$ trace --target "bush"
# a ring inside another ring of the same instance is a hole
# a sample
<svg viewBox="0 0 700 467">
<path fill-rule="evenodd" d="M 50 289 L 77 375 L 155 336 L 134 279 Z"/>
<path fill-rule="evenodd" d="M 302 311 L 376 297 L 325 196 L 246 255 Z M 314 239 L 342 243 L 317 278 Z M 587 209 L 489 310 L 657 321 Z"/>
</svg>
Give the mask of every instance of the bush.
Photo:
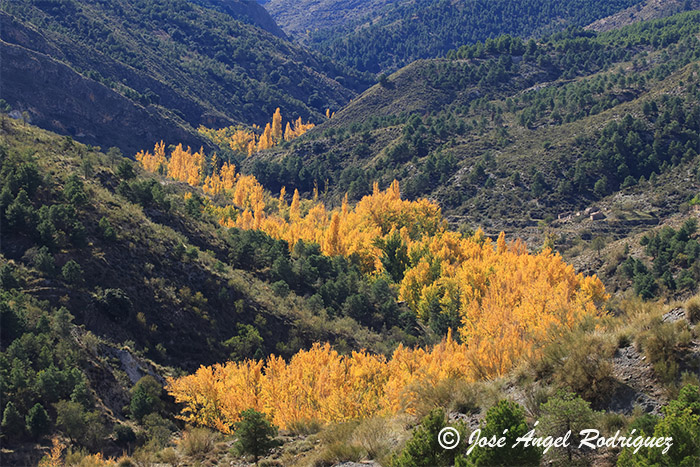
<svg viewBox="0 0 700 467">
<path fill-rule="evenodd" d="M 11 264 L 7 263 L 0 268 L 0 285 L 3 289 L 8 290 L 13 289 L 19 287 L 19 283 L 15 274 L 14 269 Z"/>
<path fill-rule="evenodd" d="M 128 295 L 122 289 L 106 289 L 103 291 L 98 291 L 94 297 L 98 308 L 109 315 L 114 320 L 122 319 L 128 316 L 132 307 L 132 303 Z"/>
<path fill-rule="evenodd" d="M 295 435 L 302 435 L 306 436 L 317 433 L 321 430 L 321 423 L 317 420 L 296 420 L 291 422 L 287 428 L 289 432 Z"/>
<path fill-rule="evenodd" d="M 102 238 L 107 241 L 114 241 L 117 237 L 115 229 L 112 226 L 107 218 L 102 217 L 98 224 Z"/>
<path fill-rule="evenodd" d="M 135 178 L 135 173 L 133 169 L 133 165 L 129 160 L 123 159 L 119 164 L 117 168 L 117 176 L 123 180 L 130 180 Z"/>
<path fill-rule="evenodd" d="M 131 399 L 129 407 L 131 415 L 134 419 L 141 421 L 147 415 L 151 413 L 158 412 L 162 409 L 162 399 L 161 401 L 162 387 L 151 375 L 146 375 L 139 380 L 134 386 L 131 391 Z"/>
<path fill-rule="evenodd" d="M 123 424 L 119 423 L 114 426 L 114 436 L 115 442 L 121 446 L 125 446 L 136 441 L 136 434 L 130 426 Z"/>
<path fill-rule="evenodd" d="M 218 434 L 206 428 L 199 427 L 197 428 L 192 428 L 184 432 L 179 444 L 181 450 L 185 455 L 195 457 L 212 451 L 218 438 Z"/>
<path fill-rule="evenodd" d="M 155 413 L 151 413 L 143 417 L 142 423 L 146 429 L 146 435 L 148 440 L 149 448 L 154 449 L 161 449 L 169 444 L 173 432 L 177 430 L 177 428 L 171 420 L 166 419 Z"/>
<path fill-rule="evenodd" d="M 68 178 L 63 191 L 64 196 L 68 202 L 75 206 L 81 206 L 87 203 L 88 197 L 84 189 L 83 182 L 79 179 L 77 175 L 73 174 Z"/>
<path fill-rule="evenodd" d="M 678 365 L 676 355 L 676 349 L 679 343 L 679 339 L 683 330 L 687 325 L 681 321 L 674 323 L 663 323 L 660 318 L 654 318 L 649 324 L 647 329 L 638 336 L 637 342 L 643 350 L 648 360 L 652 365 L 656 374 L 663 383 L 671 383 L 675 381 L 678 374 Z"/>
<path fill-rule="evenodd" d="M 568 346 L 568 359 L 558 362 L 558 366 L 555 370 L 555 380 L 561 388 L 568 389 L 580 395 L 586 400 L 592 402 L 601 402 L 609 395 L 614 383 L 614 379 L 612 371 L 612 365 L 609 358 L 613 351 L 614 343 L 605 342 L 602 338 L 595 336 L 575 336 Z"/>
<path fill-rule="evenodd" d="M 633 449 L 627 448 L 620 454 L 617 465 L 624 466 L 655 465 L 686 466 L 700 465 L 700 404 L 700 389 L 694 385 L 687 385 L 682 388 L 677 399 L 672 401 L 663 410 L 665 416 L 654 425 L 653 437 L 672 438 L 672 444 L 666 453 L 663 448 L 642 448 L 635 454 Z"/>
<path fill-rule="evenodd" d="M 53 255 L 49 251 L 49 250 L 46 246 L 42 246 L 38 251 L 36 255 L 33 260 L 34 266 L 40 271 L 48 275 L 52 275 L 55 271 L 55 261 Z"/>
<path fill-rule="evenodd" d="M 580 443 L 579 431 L 591 428 L 594 417 L 594 413 L 590 407 L 589 403 L 573 393 L 560 392 L 541 406 L 541 415 L 539 428 L 541 432 L 554 437 L 564 436 L 570 429 L 572 433 L 569 445 L 565 447 L 565 455 L 569 465 L 571 464 L 575 447 Z M 551 459 L 556 459 L 562 454 L 556 450 L 564 448 L 555 448 L 547 454 Z"/>
<path fill-rule="evenodd" d="M 377 417 L 364 420 L 354 431 L 353 438 L 366 452 L 368 457 L 371 459 L 379 460 L 385 457 L 389 452 L 391 448 L 391 429 L 386 418 Z"/>
<path fill-rule="evenodd" d="M 11 400 L 7 404 L 3 413 L 1 426 L 4 434 L 9 437 L 19 437 L 24 433 L 25 425 L 25 421 Z"/>
<path fill-rule="evenodd" d="M 700 297 L 694 297 L 686 302 L 685 307 L 685 315 L 687 320 L 691 323 L 695 323 L 700 321 Z"/>
</svg>

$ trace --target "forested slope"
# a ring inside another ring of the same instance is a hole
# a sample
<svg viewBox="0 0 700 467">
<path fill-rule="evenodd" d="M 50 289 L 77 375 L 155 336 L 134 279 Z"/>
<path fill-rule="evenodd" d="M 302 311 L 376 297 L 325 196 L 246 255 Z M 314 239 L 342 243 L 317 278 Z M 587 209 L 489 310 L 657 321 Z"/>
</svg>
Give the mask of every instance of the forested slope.
<svg viewBox="0 0 700 467">
<path fill-rule="evenodd" d="M 599 35 L 585 31 L 568 31 L 539 42 L 504 38 L 454 51 L 447 59 L 421 61 L 404 68 L 368 90 L 329 120 L 286 148 L 247 160 L 245 164 L 268 188 L 287 186 L 311 193 L 315 180 L 323 190 L 328 180 L 328 199 L 339 202 L 346 191 L 352 201 L 370 192 L 373 179 L 385 187 L 394 179 L 400 180 L 407 198 L 426 196 L 439 200 L 447 215 L 457 223 L 485 227 L 495 233 L 502 229 L 522 235 L 528 227 L 586 207 L 620 190 L 634 190 L 633 186 L 669 171 L 693 169 L 698 150 L 698 13 L 692 12 Z M 678 184 L 683 202 L 692 197 L 694 186 Z M 653 210 L 652 217 L 665 215 L 662 206 Z"/>
<path fill-rule="evenodd" d="M 515 1 L 510 0 L 453 2 L 446 0 L 418 0 L 390 5 L 341 26 L 317 30 L 310 26 L 309 44 L 323 53 L 358 70 L 376 73 L 395 70 L 417 59 L 441 57 L 451 49 L 506 34 L 524 37 L 539 36 L 573 26 L 582 26 L 641 2 L 637 0 L 598 1 L 594 0 L 561 1 L 541 0 Z"/>
<path fill-rule="evenodd" d="M 287 114 L 319 119 L 328 107 L 338 109 L 367 84 L 366 79 L 296 45 L 259 27 L 255 17 L 267 15 L 257 7 L 251 15 L 234 12 L 243 2 L 193 2 L 182 0 L 95 2 L 77 0 L 52 2 L 24 0 L 2 2 L 0 14 L 2 47 L 4 60 L 2 98 L 15 110 L 28 112 L 30 118 L 40 126 L 67 134 L 94 145 L 119 147 L 129 152 L 156 142 L 157 135 L 181 135 L 189 132 L 187 141 L 200 142 L 193 129 L 201 125 L 260 124 L 280 106 Z M 116 111 L 101 105 L 105 99 L 115 103 Z M 39 62 L 33 69 L 27 65 Z"/>
</svg>

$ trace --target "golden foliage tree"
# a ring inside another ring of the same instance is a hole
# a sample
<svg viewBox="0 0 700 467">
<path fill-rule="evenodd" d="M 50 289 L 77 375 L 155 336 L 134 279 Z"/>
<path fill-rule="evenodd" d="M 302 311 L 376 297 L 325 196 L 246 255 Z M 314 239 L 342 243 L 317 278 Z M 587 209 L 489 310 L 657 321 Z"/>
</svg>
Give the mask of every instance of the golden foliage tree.
<svg viewBox="0 0 700 467">
<path fill-rule="evenodd" d="M 281 141 L 283 137 L 282 128 L 282 117 L 280 109 L 278 107 L 273 115 L 271 130 L 272 134 L 272 138 L 276 141 Z"/>
<path fill-rule="evenodd" d="M 164 170 L 171 177 L 199 187 L 209 194 L 219 195 L 217 204 L 205 202 L 205 208 L 225 226 L 261 230 L 273 237 L 287 241 L 291 248 L 300 240 L 318 243 L 326 255 L 353 255 L 367 274 L 382 274 L 384 247 L 389 239 L 400 239 L 410 258 L 401 276 L 395 276 L 402 301 L 424 322 L 442 313 L 457 319 L 460 344 L 449 335 L 441 344 L 429 349 L 398 348 L 390 359 L 361 352 L 341 357 L 327 345 L 317 345 L 286 362 L 279 357 L 203 368 L 193 375 L 169 381 L 172 395 L 186 406 L 183 418 L 227 432 L 241 411 L 252 407 L 270 414 L 281 427 L 312 417 L 324 421 L 337 421 L 411 409 L 417 401 L 414 389 L 417 385 L 436 384 L 450 378 L 473 380 L 502 375 L 524 358 L 537 355 L 543 344 L 558 338 L 584 318 L 598 315 L 607 297 L 599 279 L 578 274 L 560 256 L 548 249 L 532 255 L 521 241 L 507 242 L 502 233 L 495 242 L 479 231 L 468 237 L 448 230 L 438 205 L 427 200 L 403 201 L 397 181 L 382 191 L 375 182 L 372 193 L 350 208 L 345 197 L 340 208 L 329 211 L 316 199 L 302 199 L 296 188 L 288 208 L 284 188 L 277 199 L 263 189 L 254 176 L 237 174 L 234 165 L 213 163 L 211 174 L 202 181 L 205 154 L 178 145 L 167 159 L 162 141 L 151 154 L 142 152 L 137 156 L 146 170 Z"/>
<path fill-rule="evenodd" d="M 243 128 L 239 126 L 231 126 L 219 129 L 213 129 L 200 126 L 197 131 L 221 147 L 230 147 L 233 151 L 250 155 L 255 152 L 271 148 L 283 141 L 289 141 L 303 134 L 314 126 L 312 122 L 303 123 L 300 117 L 292 123 L 288 122 L 283 132 L 283 119 L 280 108 L 277 108 L 272 117 L 272 121 L 266 125 L 261 134 L 257 135 L 258 127 L 254 125 L 252 130 Z"/>
</svg>

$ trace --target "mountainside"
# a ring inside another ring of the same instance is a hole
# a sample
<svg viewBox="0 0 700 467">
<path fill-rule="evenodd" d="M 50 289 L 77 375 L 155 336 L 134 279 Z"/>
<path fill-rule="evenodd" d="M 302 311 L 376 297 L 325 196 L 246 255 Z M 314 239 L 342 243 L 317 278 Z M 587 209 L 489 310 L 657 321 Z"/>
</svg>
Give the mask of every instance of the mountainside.
<svg viewBox="0 0 700 467">
<path fill-rule="evenodd" d="M 264 8 L 260 4 L 254 0 L 195 0 L 195 2 L 205 7 L 211 7 L 230 15 L 235 19 L 242 22 L 251 24 L 261 28 L 281 38 L 285 38 L 285 34 Z"/>
<path fill-rule="evenodd" d="M 407 197 L 427 196 L 438 200 L 454 223 L 485 227 L 488 231 L 537 234 L 539 222 L 585 208 L 608 195 L 680 166 L 691 165 L 698 151 L 698 112 L 697 63 L 700 52 L 697 36 L 699 13 L 694 12 L 599 35 L 584 31 L 557 34 L 548 41 L 537 43 L 504 38 L 461 49 L 447 59 L 419 61 L 401 70 L 362 94 L 328 121 L 291 145 L 290 149 L 259 155 L 245 163 L 267 187 L 296 187 L 310 193 L 314 181 L 329 188 L 329 198 L 338 202 L 346 191 L 353 200 L 369 192 L 372 180 L 380 180 L 380 187 L 398 178 Z"/>
<path fill-rule="evenodd" d="M 313 31 L 336 27 L 340 27 L 366 19 L 370 20 L 380 16 L 383 9 L 391 4 L 404 3 L 409 3 L 408 1 L 394 2 L 387 0 L 351 0 L 345 1 L 331 0 L 309 1 L 279 0 L 260 1 L 282 28 L 294 37 L 303 37 Z"/>
<path fill-rule="evenodd" d="M 305 19 L 309 22 L 303 29 L 310 31 L 306 40 L 309 45 L 322 53 L 358 70 L 376 73 L 395 70 L 417 59 L 439 57 L 457 47 L 505 34 L 517 35 L 521 37 L 539 36 L 573 26 L 583 26 L 641 2 L 641 0 L 600 1 L 596 0 L 574 1 L 529 0 L 525 1 L 502 0 L 494 1 L 472 0 L 465 2 L 455 2 L 447 0 L 421 0 L 393 3 L 381 8 L 370 9 L 364 18 L 348 12 L 348 22 L 339 26 L 315 29 L 315 16 L 306 16 L 306 11 L 311 11 L 318 5 L 315 1 L 287 7 L 274 1 L 265 5 L 275 18 L 295 12 L 302 17 L 295 19 L 295 24 Z"/>
<path fill-rule="evenodd" d="M 181 141 L 196 144 L 202 141 L 194 130 L 200 125 L 217 127 L 235 124 L 261 124 L 279 107 L 289 116 L 319 119 L 328 107 L 338 109 L 366 84 L 358 75 L 349 74 L 329 61 L 277 36 L 270 20 L 259 6 L 243 2 L 189 2 L 185 0 L 93 2 L 75 0 L 51 2 L 27 1 L 2 1 L 0 15 L 3 56 L 7 55 L 7 65 L 3 66 L 2 98 L 16 111 L 27 111 L 32 121 L 46 128 L 65 133 L 89 143 L 117 147 L 129 152 L 152 145 L 162 135 L 180 136 Z M 91 97 L 98 95 L 110 100 L 119 111 L 101 107 L 102 100 Z M 27 66 L 38 61 L 39 72 L 31 73 Z M 254 26 L 261 23 L 268 25 L 272 33 Z"/>
<path fill-rule="evenodd" d="M 551 465 L 700 466 L 700 10 L 665 16 L 676 10 L 650 1 L 473 1 L 349 2 L 339 8 L 330 0 L 286 4 L 285 29 L 315 18 L 325 29 L 300 39 L 307 41 L 333 30 L 339 43 L 363 45 L 344 58 L 355 69 L 385 68 L 428 54 L 376 80 L 294 43 L 257 4 L 245 0 L 0 0 L 0 466 L 86 467 L 257 465 L 290 467 Z M 580 27 L 627 6 L 661 19 L 637 22 L 630 11 L 607 21 L 627 26 L 602 32 Z M 538 39 L 497 34 L 504 28 L 526 35 L 548 33 Z M 535 433 L 534 445 L 513 446 Z M 461 45 L 443 50 L 447 36 Z"/>
<path fill-rule="evenodd" d="M 619 28 L 637 22 L 663 18 L 677 13 L 683 11 L 700 8 L 700 1 L 696 0 L 646 0 L 646 1 L 616 13 L 608 17 L 597 20 L 585 28 L 601 32 Z"/>
</svg>

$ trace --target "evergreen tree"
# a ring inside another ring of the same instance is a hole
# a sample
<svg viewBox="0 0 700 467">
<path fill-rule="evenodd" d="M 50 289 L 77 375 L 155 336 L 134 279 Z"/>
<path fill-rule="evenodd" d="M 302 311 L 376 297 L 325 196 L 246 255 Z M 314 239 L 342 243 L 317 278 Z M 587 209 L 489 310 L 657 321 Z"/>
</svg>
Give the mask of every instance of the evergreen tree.
<svg viewBox="0 0 700 467">
<path fill-rule="evenodd" d="M 26 427 L 28 431 L 34 439 L 37 439 L 48 432 L 50 427 L 50 420 L 46 411 L 42 405 L 37 402 L 29 411 L 26 417 Z"/>
<path fill-rule="evenodd" d="M 529 466 L 539 466 L 541 455 L 539 449 L 532 446 L 526 446 L 521 443 L 514 447 L 517 438 L 523 436 L 530 430 L 527 425 L 522 407 L 513 401 L 501 400 L 498 404 L 488 410 L 486 415 L 485 424 L 480 437 L 487 438 L 494 437 L 498 438 L 502 436 L 506 438 L 505 446 L 501 448 L 497 447 L 485 447 L 477 446 L 471 453 L 468 459 L 474 466 L 506 466 L 510 465 Z"/>
<path fill-rule="evenodd" d="M 446 417 L 442 409 L 436 409 L 431 412 L 421 421 L 421 425 L 413 431 L 413 435 L 399 455 L 394 459 L 393 466 L 398 467 L 428 467 L 447 466 L 452 465 L 456 450 L 448 450 L 441 447 L 438 441 L 438 436 L 441 430 L 446 427 Z"/>
<path fill-rule="evenodd" d="M 3 413 L 2 423 L 1 424 L 3 433 L 9 437 L 19 437 L 24 433 L 25 425 L 25 421 L 11 400 L 7 404 Z"/>
<path fill-rule="evenodd" d="M 256 463 L 260 456 L 264 455 L 277 444 L 274 439 L 277 434 L 277 428 L 269 422 L 264 414 L 253 409 L 249 409 L 241 412 L 241 420 L 236 424 L 235 433 L 238 438 L 236 445 L 240 452 L 252 455 Z"/>
<path fill-rule="evenodd" d="M 80 285 L 83 281 L 83 270 L 79 264 L 73 260 L 69 260 L 62 269 L 62 275 L 65 281 L 69 283 L 75 285 Z"/>
</svg>

